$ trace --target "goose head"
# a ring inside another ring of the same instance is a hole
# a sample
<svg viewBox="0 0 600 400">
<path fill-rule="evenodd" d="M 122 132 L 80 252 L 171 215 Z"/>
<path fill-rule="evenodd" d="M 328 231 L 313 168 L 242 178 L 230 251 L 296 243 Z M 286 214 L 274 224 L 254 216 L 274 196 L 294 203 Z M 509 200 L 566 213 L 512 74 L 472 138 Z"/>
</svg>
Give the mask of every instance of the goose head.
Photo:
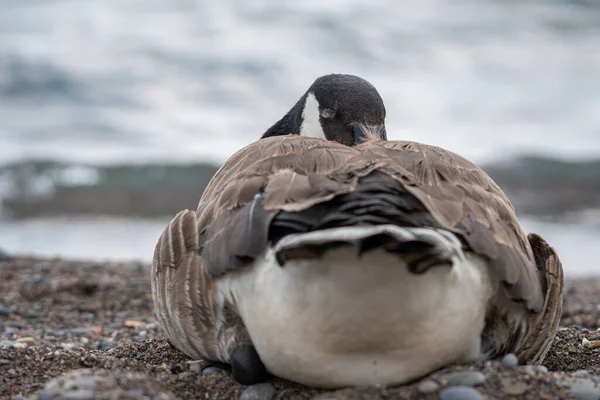
<svg viewBox="0 0 600 400">
<path fill-rule="evenodd" d="M 330 74 L 319 77 L 314 82 L 286 115 L 272 126 L 263 134 L 262 138 L 281 135 L 296 134 L 309 137 L 315 137 L 338 142 L 352 147 L 367 140 L 387 140 L 385 123 L 386 111 L 382 98 L 375 87 L 364 79 L 357 76 L 344 74 Z"/>
</svg>

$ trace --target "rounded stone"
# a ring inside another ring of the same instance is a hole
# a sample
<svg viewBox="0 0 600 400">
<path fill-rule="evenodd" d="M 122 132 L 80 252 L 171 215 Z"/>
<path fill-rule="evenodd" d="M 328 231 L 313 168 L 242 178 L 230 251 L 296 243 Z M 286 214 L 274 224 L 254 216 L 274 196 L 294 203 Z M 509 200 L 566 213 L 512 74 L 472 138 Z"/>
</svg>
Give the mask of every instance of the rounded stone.
<svg viewBox="0 0 600 400">
<path fill-rule="evenodd" d="M 61 397 L 62 400 L 93 400 L 94 398 L 94 391 L 90 390 L 74 390 L 76 391 L 71 391 L 63 393 Z"/>
<path fill-rule="evenodd" d="M 444 374 L 439 377 L 440 380 L 446 381 L 449 386 L 472 386 L 479 385 L 485 383 L 486 379 L 485 375 L 478 371 L 473 371 L 468 370 L 464 371 L 460 371 Z"/>
<path fill-rule="evenodd" d="M 240 400 L 270 400 L 275 396 L 276 390 L 272 384 L 268 383 L 262 383 L 249 386 L 243 391 L 241 395 Z"/>
<path fill-rule="evenodd" d="M 0 316 L 6 316 L 10 314 L 10 310 L 4 306 L 0 302 Z"/>
<path fill-rule="evenodd" d="M 590 379 L 576 379 L 570 386 L 570 393 L 575 399 L 580 400 L 596 400 L 600 399 L 600 386 L 596 385 L 596 383 Z"/>
<path fill-rule="evenodd" d="M 73 387 L 74 387 L 80 390 L 93 390 L 99 382 L 103 382 L 108 380 L 104 377 L 93 375 L 84 375 L 76 378 L 73 382 Z"/>
<path fill-rule="evenodd" d="M 440 387 L 440 385 L 434 381 L 430 379 L 425 379 L 418 384 L 417 387 L 418 392 L 422 393 L 423 394 L 431 393 L 437 391 Z"/>
<path fill-rule="evenodd" d="M 512 353 L 509 353 L 502 357 L 501 362 L 502 365 L 506 368 L 514 369 L 520 364 L 516 355 Z"/>
<path fill-rule="evenodd" d="M 202 370 L 202 374 L 211 374 L 224 372 L 223 370 L 215 367 L 208 367 Z"/>
<path fill-rule="evenodd" d="M 444 389 L 440 391 L 439 396 L 439 400 L 483 400 L 482 395 L 478 391 L 471 387 L 465 386 L 451 386 Z"/>
<path fill-rule="evenodd" d="M 540 365 L 535 367 L 538 372 L 543 373 L 548 373 L 548 368 L 546 366 Z"/>
<path fill-rule="evenodd" d="M 585 378 L 589 376 L 589 372 L 586 370 L 578 370 L 571 373 L 571 376 L 577 377 L 581 377 Z"/>
<path fill-rule="evenodd" d="M 201 363 L 197 362 L 193 363 L 190 363 L 189 366 L 191 372 L 199 374 L 200 373 L 202 373 L 202 367 Z"/>
</svg>

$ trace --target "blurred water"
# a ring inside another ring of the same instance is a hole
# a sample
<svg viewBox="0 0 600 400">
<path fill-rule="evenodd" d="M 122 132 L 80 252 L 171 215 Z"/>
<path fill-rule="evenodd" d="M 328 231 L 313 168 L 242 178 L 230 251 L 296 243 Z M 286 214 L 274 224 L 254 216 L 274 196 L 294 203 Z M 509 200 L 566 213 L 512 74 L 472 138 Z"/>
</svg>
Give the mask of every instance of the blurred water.
<svg viewBox="0 0 600 400">
<path fill-rule="evenodd" d="M 134 260 L 151 263 L 154 248 L 169 219 L 142 219 L 89 217 L 87 218 L 41 218 L 24 221 L 6 221 L 0 225 L 0 237 L 7 249 L 20 254 L 33 254 L 53 257 L 57 256 L 104 261 Z M 592 227 L 585 227 L 536 221 L 529 218 L 521 218 L 522 225 L 526 232 L 538 232 L 554 247 L 559 254 L 567 276 L 572 277 L 600 274 L 600 268 L 594 261 L 600 239 L 600 226 Z"/>
<path fill-rule="evenodd" d="M 0 162 L 37 156 L 100 162 L 155 160 L 178 162 L 185 160 L 222 160 L 241 146 L 259 137 L 267 127 L 285 113 L 316 77 L 329 72 L 356 73 L 370 80 L 381 92 L 387 105 L 389 136 L 434 143 L 478 161 L 519 152 L 541 152 L 572 157 L 600 154 L 600 3 L 593 1 L 541 0 L 499 1 L 483 0 L 416 0 L 399 3 L 376 0 L 280 2 L 276 0 L 246 1 L 138 0 L 60 0 L 28 1 L 0 0 Z"/>
<path fill-rule="evenodd" d="M 368 79 L 379 89 L 387 105 L 389 138 L 414 140 L 443 146 L 480 163 L 509 158 L 519 153 L 540 153 L 569 158 L 600 157 L 600 2 L 589 0 L 457 0 L 415 0 L 398 3 L 379 0 L 348 0 L 285 2 L 274 0 L 245 1 L 171 0 L 56 0 L 34 1 L 0 0 L 0 163 L 38 158 L 105 164 L 156 161 L 171 163 L 214 161 L 220 163 L 234 151 L 257 138 L 292 106 L 317 76 L 332 72 L 355 73 Z M 166 221 L 122 219 L 37 219 L 26 221 L 0 221 L 0 245 L 10 251 L 73 256 L 150 259 L 153 246 Z M 559 249 L 568 272 L 595 271 L 593 246 L 600 240 L 599 230 L 581 225 L 558 225 L 526 220 Z M 7 181 L 0 176 L 0 196 Z"/>
</svg>

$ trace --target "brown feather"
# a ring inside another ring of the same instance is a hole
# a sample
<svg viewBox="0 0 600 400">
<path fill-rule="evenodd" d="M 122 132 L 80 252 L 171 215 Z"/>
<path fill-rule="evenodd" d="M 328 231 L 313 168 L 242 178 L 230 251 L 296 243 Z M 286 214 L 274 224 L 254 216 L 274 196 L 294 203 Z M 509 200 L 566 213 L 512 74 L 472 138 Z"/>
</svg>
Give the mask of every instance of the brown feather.
<svg viewBox="0 0 600 400">
<path fill-rule="evenodd" d="M 535 233 L 528 234 L 528 240 L 532 247 L 543 284 L 545 295 L 543 312 L 531 315 L 528 324 L 531 328 L 526 335 L 517 355 L 521 363 L 534 364 L 541 364 L 554 339 L 554 335 L 559 325 L 562 311 L 564 280 L 562 266 L 559 258 L 555 251 L 545 240 Z"/>
<path fill-rule="evenodd" d="M 199 212 L 206 215 L 198 229 L 205 231 L 223 212 L 228 214 L 227 220 L 231 219 L 230 213 L 234 208 L 246 206 L 261 187 L 264 191 L 264 208 L 268 211 L 301 211 L 339 195 L 352 192 L 357 186 L 359 178 L 377 170 L 392 176 L 420 201 L 442 227 L 461 236 L 475 252 L 489 259 L 492 273 L 505 284 L 509 296 L 516 301 L 523 301 L 531 311 L 539 311 L 543 304 L 543 295 L 531 248 L 517 219 L 512 205 L 504 193 L 483 170 L 460 156 L 437 147 L 407 141 L 370 141 L 353 148 L 333 142 L 297 136 L 281 136 L 261 140 L 244 148 L 230 158 L 207 187 L 200 202 Z M 290 183 L 293 177 L 295 185 L 292 191 Z"/>
</svg>

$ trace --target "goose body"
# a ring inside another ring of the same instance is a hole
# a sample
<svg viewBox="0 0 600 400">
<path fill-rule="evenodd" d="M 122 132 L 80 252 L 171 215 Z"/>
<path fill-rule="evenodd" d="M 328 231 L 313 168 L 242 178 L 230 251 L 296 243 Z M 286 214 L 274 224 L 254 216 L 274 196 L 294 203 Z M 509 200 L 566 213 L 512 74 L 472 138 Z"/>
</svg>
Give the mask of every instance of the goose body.
<svg viewBox="0 0 600 400">
<path fill-rule="evenodd" d="M 452 362 L 480 359 L 480 336 L 483 329 L 487 304 L 493 292 L 485 264 L 476 257 L 457 259 L 455 266 L 435 268 L 423 275 L 413 274 L 398 256 L 381 250 L 371 251 L 358 258 L 352 248 L 341 247 L 327 252 L 317 260 L 291 260 L 282 267 L 276 261 L 274 251 L 270 249 L 264 257 L 246 270 L 229 276 L 219 283 L 224 301 L 235 304 L 262 361 L 268 369 L 281 377 L 318 387 L 400 383 L 416 378 Z M 369 227 L 336 228 L 314 237 L 318 241 L 328 234 L 334 241 L 347 233 L 370 237 L 376 230 Z M 392 225 L 382 226 L 398 233 L 402 237 L 413 232 Z M 434 238 L 444 240 L 440 235 Z"/>
<path fill-rule="evenodd" d="M 320 387 L 405 383 L 454 362 L 496 358 L 512 351 L 522 362 L 541 363 L 550 345 L 559 322 L 562 297 L 562 267 L 554 250 L 538 235 L 523 233 L 509 200 L 487 174 L 464 158 L 438 147 L 413 142 L 370 140 L 353 147 L 322 139 L 289 135 L 263 138 L 234 154 L 213 177 L 203 194 L 196 211 L 183 210 L 167 226 L 156 247 L 152 272 L 152 291 L 158 319 L 172 343 L 191 357 L 231 363 L 237 380 L 247 384 L 264 378 L 264 372 L 309 385 Z"/>
</svg>

